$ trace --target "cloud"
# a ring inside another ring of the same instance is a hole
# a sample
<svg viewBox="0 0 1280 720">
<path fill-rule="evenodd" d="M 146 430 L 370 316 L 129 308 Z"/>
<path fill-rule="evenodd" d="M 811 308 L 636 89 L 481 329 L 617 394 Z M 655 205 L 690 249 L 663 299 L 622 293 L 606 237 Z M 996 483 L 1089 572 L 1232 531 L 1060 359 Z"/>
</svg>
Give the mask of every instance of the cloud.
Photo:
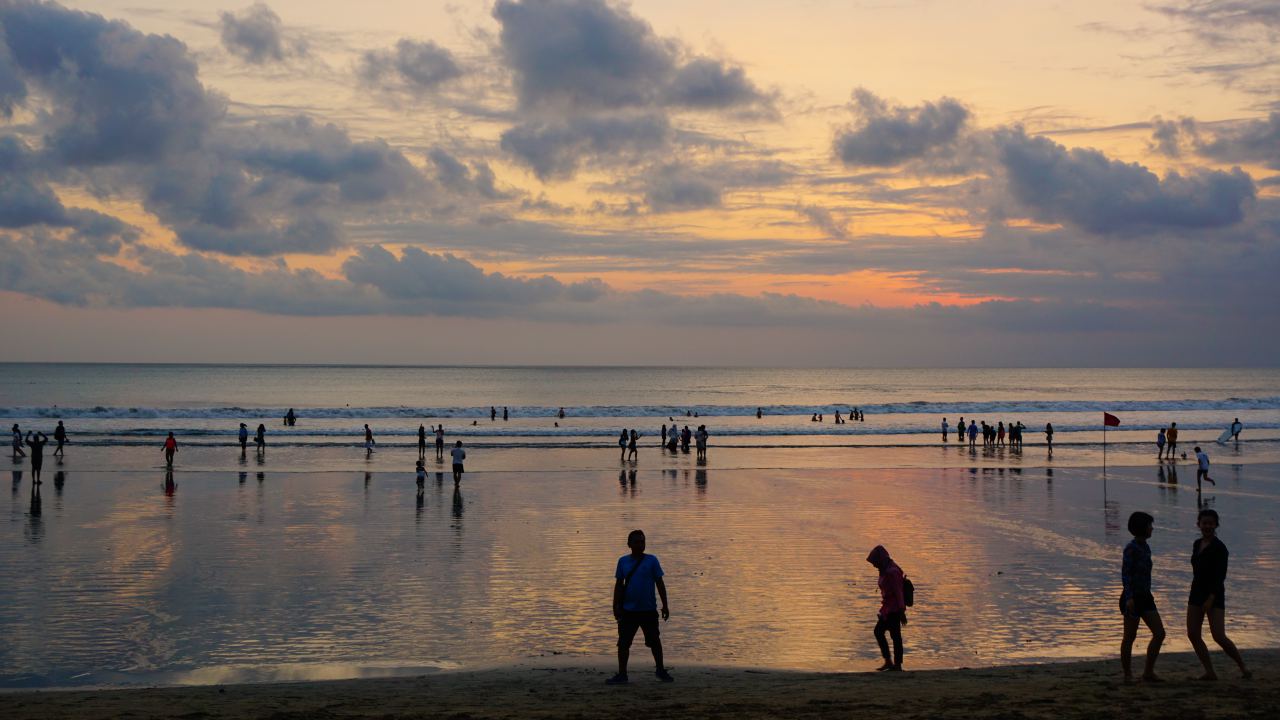
<svg viewBox="0 0 1280 720">
<path fill-rule="evenodd" d="M 922 158 L 934 151 L 942 151 L 954 145 L 970 118 L 970 112 L 957 101 L 946 97 L 914 107 L 893 106 L 865 89 L 859 88 L 853 94 L 853 109 L 858 118 L 854 124 L 836 134 L 834 146 L 837 157 L 846 165 L 887 167 Z"/>
<path fill-rule="evenodd" d="M 848 238 L 848 232 L 845 225 L 835 220 L 831 212 L 825 207 L 801 204 L 796 206 L 796 211 L 813 225 L 830 237 L 843 240 Z"/>
<path fill-rule="evenodd" d="M 392 91 L 402 91 L 419 96 L 435 92 L 442 84 L 463 76 L 463 71 L 450 51 L 430 41 L 416 41 L 406 38 L 399 40 L 391 50 L 371 50 L 362 54 L 357 67 L 357 73 L 361 80 L 371 87 Z"/>
<path fill-rule="evenodd" d="M 1177 158 L 1181 156 L 1182 148 L 1182 140 L 1184 135 L 1194 135 L 1196 131 L 1195 123 L 1192 118 L 1184 117 L 1177 121 L 1165 120 L 1160 117 L 1155 117 L 1151 123 L 1152 131 L 1152 138 L 1149 148 L 1155 152 L 1171 158 Z"/>
<path fill-rule="evenodd" d="M 1197 144 L 1197 151 L 1204 156 L 1224 162 L 1241 163 L 1262 163 L 1271 169 L 1280 170 L 1280 111 L 1272 111 L 1267 118 L 1232 123 L 1216 127 L 1209 139 Z"/>
<path fill-rule="evenodd" d="M 1241 222 L 1246 204 L 1256 196 L 1252 178 L 1237 167 L 1229 172 L 1196 170 L 1187 175 L 1171 172 L 1162 179 L 1140 164 L 1116 161 L 1093 149 L 1068 149 L 1044 137 L 1030 137 L 1020 128 L 998 130 L 993 136 L 999 160 L 1005 172 L 1008 190 L 1013 199 L 1037 221 L 1068 223 L 1099 234 L 1146 231 L 1163 228 L 1216 229 Z"/>
<path fill-rule="evenodd" d="M 287 44 L 283 37 L 281 19 L 267 4 L 258 2 L 236 14 L 222 11 L 219 16 L 220 35 L 223 46 L 228 52 L 250 63 L 259 64 L 284 61 L 288 56 L 306 55 L 306 44 L 298 43 Z"/>
<path fill-rule="evenodd" d="M 495 174 L 490 166 L 482 161 L 475 161 L 469 166 L 443 148 L 435 147 L 428 150 L 427 157 L 435 168 L 435 178 L 440 185 L 457 194 L 474 194 L 486 199 L 495 200 L 508 198 L 509 194 L 499 190 L 496 186 Z"/>
<path fill-rule="evenodd" d="M 684 211 L 721 206 L 724 193 L 736 188 L 759 187 L 776 187 L 790 181 L 797 174 L 793 168 L 779 161 L 754 161 L 723 160 L 703 163 L 673 162 L 658 163 L 646 170 L 640 178 L 646 203 L 653 212 Z"/>
<path fill-rule="evenodd" d="M 623 157 L 635 157 L 668 147 L 673 137 L 673 131 L 666 116 L 658 113 L 644 113 L 636 114 L 621 112 L 572 117 L 564 120 L 532 121 L 517 125 L 503 132 L 500 141 L 502 149 L 530 168 L 541 181 L 570 178 L 583 163 Z"/>
<path fill-rule="evenodd" d="M 703 57 L 693 59 L 678 69 L 663 92 L 663 102 L 670 106 L 703 109 L 756 108 L 762 116 L 773 117 L 776 113 L 771 95 L 762 91 L 748 79 L 744 69 L 739 66 L 731 66 L 721 61 Z"/>
<path fill-rule="evenodd" d="M 208 131 L 226 113 L 223 99 L 206 91 L 198 80 L 196 64 L 182 43 L 168 36 L 143 35 L 121 22 L 109 22 L 97 15 L 63 9 L 59 5 L 17 1 L 0 5 L 0 33 L 15 67 L 27 84 L 38 86 L 52 101 L 43 123 L 45 148 L 70 165 L 90 166 L 124 162 L 148 162 L 172 152 L 197 148 Z"/>
</svg>

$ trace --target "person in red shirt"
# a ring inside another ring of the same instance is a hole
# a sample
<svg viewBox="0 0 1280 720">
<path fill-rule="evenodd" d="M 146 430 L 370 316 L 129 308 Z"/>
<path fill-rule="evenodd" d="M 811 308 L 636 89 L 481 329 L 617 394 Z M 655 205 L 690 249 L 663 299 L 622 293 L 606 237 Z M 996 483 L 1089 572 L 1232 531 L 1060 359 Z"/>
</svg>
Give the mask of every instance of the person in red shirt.
<svg viewBox="0 0 1280 720">
<path fill-rule="evenodd" d="M 894 562 L 885 548 L 878 545 L 868 554 L 867 561 L 879 570 L 878 586 L 881 592 L 882 602 L 874 632 L 878 644 L 885 662 L 877 671 L 902 671 L 903 649 L 901 627 L 906 623 L 904 587 L 904 575 L 900 567 Z M 892 658 L 885 636 L 887 631 L 893 641 L 893 653 Z"/>
<path fill-rule="evenodd" d="M 174 456 L 177 450 L 177 445 L 176 440 L 172 432 L 169 432 L 163 446 L 167 465 L 172 467 Z"/>
</svg>

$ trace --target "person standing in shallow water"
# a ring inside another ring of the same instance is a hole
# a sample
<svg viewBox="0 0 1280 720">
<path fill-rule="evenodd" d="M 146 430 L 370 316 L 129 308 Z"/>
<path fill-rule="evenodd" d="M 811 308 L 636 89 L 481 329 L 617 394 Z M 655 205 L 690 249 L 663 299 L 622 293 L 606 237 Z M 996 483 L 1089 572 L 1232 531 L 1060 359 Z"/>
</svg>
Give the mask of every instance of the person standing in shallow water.
<svg viewBox="0 0 1280 720">
<path fill-rule="evenodd" d="M 455 484 L 459 484 L 464 473 L 464 463 L 466 456 L 462 441 L 457 440 L 455 446 L 451 451 L 453 477 Z"/>
<path fill-rule="evenodd" d="M 260 423 L 257 429 L 255 439 L 256 449 L 259 456 L 264 455 L 265 451 L 265 435 L 266 429 L 264 424 Z"/>
<path fill-rule="evenodd" d="M 616 567 L 613 594 L 613 614 L 618 626 L 618 673 L 605 681 L 612 686 L 629 683 L 627 671 L 630 649 L 637 630 L 642 630 L 646 646 L 651 649 L 654 658 L 657 678 L 664 683 L 675 680 L 664 667 L 663 651 L 660 638 L 659 613 L 655 599 L 655 590 L 662 601 L 660 618 L 665 621 L 670 618 L 667 591 L 663 578 L 664 573 L 656 555 L 645 555 L 646 543 L 645 534 L 640 530 L 634 530 L 628 535 L 627 544 L 631 552 L 619 559 Z"/>
<path fill-rule="evenodd" d="M 420 424 L 418 431 L 418 454 L 419 460 L 425 459 L 426 450 L 427 446 L 426 441 L 426 430 L 424 425 Z"/>
<path fill-rule="evenodd" d="M 166 460 L 166 465 L 171 467 L 177 450 L 176 438 L 171 430 L 168 434 L 163 446 L 163 450 Z"/>
<path fill-rule="evenodd" d="M 878 586 L 881 592 L 882 602 L 873 633 L 885 661 L 878 671 L 902 671 L 903 645 L 901 627 L 907 623 L 904 587 L 904 575 L 900 567 L 894 562 L 885 548 L 878 545 L 868 554 L 867 561 L 879 570 Z M 893 642 L 893 654 L 891 658 L 888 642 L 885 637 L 887 631 Z"/>
<path fill-rule="evenodd" d="M 54 439 L 56 442 L 56 447 L 53 455 L 61 457 L 64 453 L 64 445 L 67 441 L 67 433 L 63 421 L 60 420 L 54 431 Z"/>
<path fill-rule="evenodd" d="M 638 440 L 640 436 L 637 430 L 633 429 L 629 432 L 628 453 L 628 459 L 633 460 L 638 460 Z"/>
<path fill-rule="evenodd" d="M 26 444 L 30 449 L 30 457 L 32 474 L 34 482 L 39 485 L 42 482 L 41 477 L 44 447 L 48 442 L 48 437 L 43 433 L 38 431 L 33 433 L 29 431 L 26 436 Z"/>
<path fill-rule="evenodd" d="M 371 430 L 368 424 L 364 424 L 365 447 L 367 456 L 371 455 L 374 451 L 374 448 L 376 444 Z"/>
<path fill-rule="evenodd" d="M 1244 679 L 1252 678 L 1238 649 L 1225 632 L 1225 581 L 1228 565 L 1229 553 L 1225 545 L 1216 535 L 1219 524 L 1218 512 L 1209 509 L 1199 511 L 1197 523 L 1202 536 L 1194 543 L 1191 559 L 1193 578 L 1188 602 L 1187 623 L 1188 638 L 1205 671 L 1200 680 L 1212 681 L 1217 679 L 1208 649 L 1201 635 L 1204 618 L 1208 617 L 1212 638 L 1237 665 Z"/>
<path fill-rule="evenodd" d="M 1152 635 L 1146 651 L 1146 657 L 1142 679 L 1148 682 L 1160 682 L 1153 670 L 1166 634 L 1152 592 L 1151 574 L 1153 566 L 1150 547 L 1147 543 L 1153 532 L 1154 517 L 1144 512 L 1133 512 L 1129 518 L 1128 529 L 1134 538 L 1123 550 L 1121 573 L 1122 589 L 1119 606 L 1124 620 L 1121 650 L 1121 663 L 1125 681 L 1132 682 L 1131 655 L 1140 620 L 1147 625 Z"/>
<path fill-rule="evenodd" d="M 443 462 L 444 444 L 444 436 L 443 423 L 440 423 L 435 429 L 435 442 L 436 458 L 437 462 Z"/>
<path fill-rule="evenodd" d="M 25 457 L 26 453 L 23 449 L 23 436 L 19 426 L 16 422 L 12 427 L 12 457 L 15 461 L 20 457 Z"/>
</svg>

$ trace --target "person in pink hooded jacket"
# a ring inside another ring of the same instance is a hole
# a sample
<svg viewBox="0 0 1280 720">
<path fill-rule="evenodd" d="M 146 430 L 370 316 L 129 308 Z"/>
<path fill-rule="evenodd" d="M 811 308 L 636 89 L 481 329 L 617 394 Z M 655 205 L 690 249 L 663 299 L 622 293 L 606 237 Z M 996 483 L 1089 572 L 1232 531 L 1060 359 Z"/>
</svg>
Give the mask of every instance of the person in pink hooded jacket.
<svg viewBox="0 0 1280 720">
<path fill-rule="evenodd" d="M 884 660 L 883 664 L 877 671 L 902 671 L 903 647 L 901 627 L 907 623 L 904 590 L 904 574 L 900 567 L 894 562 L 885 548 L 878 545 L 868 554 L 867 561 L 879 570 L 878 586 L 881 593 L 882 601 L 874 633 Z M 892 657 L 885 637 L 886 631 L 893 640 L 893 653 Z"/>
</svg>

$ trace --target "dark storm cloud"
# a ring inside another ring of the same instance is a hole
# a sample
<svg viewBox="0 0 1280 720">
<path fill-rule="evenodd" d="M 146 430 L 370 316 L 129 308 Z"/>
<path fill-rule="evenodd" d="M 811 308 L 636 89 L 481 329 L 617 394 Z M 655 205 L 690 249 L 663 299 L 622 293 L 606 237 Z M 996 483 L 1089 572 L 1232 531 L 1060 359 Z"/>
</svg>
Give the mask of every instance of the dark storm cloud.
<svg viewBox="0 0 1280 720">
<path fill-rule="evenodd" d="M 11 57 L 6 43 L 0 43 L 0 116 L 11 117 L 14 109 L 25 100 L 27 92 L 25 85 L 20 76 L 19 71 Z"/>
<path fill-rule="evenodd" d="M 607 113 L 572 117 L 562 120 L 530 121 L 509 129 L 501 135 L 501 147 L 531 169 L 540 180 L 570 178 L 582 164 L 598 160 L 603 157 L 636 157 L 667 147 L 672 140 L 673 132 L 666 116 L 658 113 Z"/>
<path fill-rule="evenodd" d="M 403 200 L 410 196 L 422 200 L 430 185 L 402 153 L 380 140 L 353 140 L 344 129 L 301 116 L 253 122 L 228 118 L 225 101 L 199 83 L 196 63 L 184 45 L 171 37 L 141 34 L 126 24 L 47 3 L 18 1 L 0 3 L 0 56 L 8 60 L 22 86 L 39 91 L 40 105 L 30 109 L 41 117 L 39 151 L 26 153 L 27 175 L 7 183 L 12 223 L 22 214 L 65 227 L 83 227 L 85 215 L 62 210 L 46 184 L 48 178 L 85 186 L 97 195 L 136 197 L 189 247 L 232 255 L 269 255 L 287 252 L 329 252 L 343 243 L 343 230 L 335 218 L 368 206 Z M 8 92 L 8 103 L 27 102 L 26 96 Z"/>
<path fill-rule="evenodd" d="M 294 45 L 289 47 L 283 37 L 281 19 L 268 5 L 258 2 L 236 14 L 222 11 L 219 16 L 220 37 L 224 48 L 230 53 L 250 63 L 257 64 L 284 61 L 287 56 L 305 54 L 305 46 Z"/>
<path fill-rule="evenodd" d="M 927 102 L 915 107 L 893 106 L 866 90 L 860 88 L 854 91 L 852 107 L 858 119 L 853 125 L 838 133 L 835 139 L 836 156 L 847 165 L 886 167 L 925 157 L 929 153 L 953 145 L 970 119 L 970 112 L 958 101 L 944 97 L 936 102 Z"/>
<path fill-rule="evenodd" d="M 1196 170 L 1186 175 L 1171 172 L 1162 179 L 1140 164 L 1111 160 L 1099 151 L 1088 149 L 1068 149 L 1044 137 L 1029 137 L 1019 128 L 996 131 L 994 137 L 998 158 L 1005 171 L 1009 195 L 1034 218 L 1041 221 L 1070 223 L 1095 233 L 1110 234 L 1168 228 L 1218 228 L 1241 222 L 1246 204 L 1256 196 L 1252 179 L 1237 167 L 1229 172 Z"/>
<path fill-rule="evenodd" d="M 394 48 L 387 50 L 369 50 L 362 55 L 357 67 L 357 74 L 367 86 L 387 90 L 402 90 L 415 95 L 433 92 L 442 84 L 462 76 L 463 72 L 450 51 L 430 41 L 417 41 L 405 38 L 398 41 Z"/>
</svg>

